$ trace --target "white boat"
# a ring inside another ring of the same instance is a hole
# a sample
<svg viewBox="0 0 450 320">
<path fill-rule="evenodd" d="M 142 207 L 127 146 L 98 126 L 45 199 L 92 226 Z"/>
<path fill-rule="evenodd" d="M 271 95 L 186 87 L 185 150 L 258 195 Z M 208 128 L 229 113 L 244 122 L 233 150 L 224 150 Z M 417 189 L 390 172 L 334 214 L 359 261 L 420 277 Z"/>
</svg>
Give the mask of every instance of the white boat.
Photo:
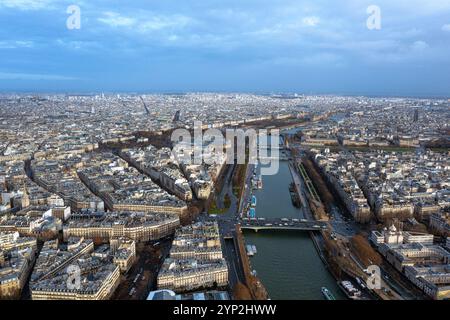
<svg viewBox="0 0 450 320">
<path fill-rule="evenodd" d="M 322 293 L 328 301 L 329 300 L 336 300 L 332 293 L 325 287 L 322 287 L 321 289 Z"/>
</svg>

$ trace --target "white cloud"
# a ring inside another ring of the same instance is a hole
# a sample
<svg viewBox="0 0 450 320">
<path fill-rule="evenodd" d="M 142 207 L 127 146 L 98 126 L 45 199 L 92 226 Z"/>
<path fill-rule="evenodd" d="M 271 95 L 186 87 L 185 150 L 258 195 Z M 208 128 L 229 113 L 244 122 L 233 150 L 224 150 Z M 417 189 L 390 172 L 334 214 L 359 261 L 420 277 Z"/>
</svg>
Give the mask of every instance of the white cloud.
<svg viewBox="0 0 450 320">
<path fill-rule="evenodd" d="M 135 25 L 137 21 L 133 18 L 123 16 L 118 13 L 114 12 L 104 12 L 102 18 L 98 18 L 98 22 L 99 21 L 112 27 L 129 27 Z"/>
<path fill-rule="evenodd" d="M 429 48 L 429 46 L 426 42 L 422 41 L 416 41 L 412 44 L 411 48 L 412 50 L 417 51 L 423 51 Z"/>
<path fill-rule="evenodd" d="M 0 49 L 8 49 L 27 48 L 31 48 L 35 45 L 34 44 L 32 41 L 28 41 L 19 40 L 15 41 L 0 41 Z"/>
<path fill-rule="evenodd" d="M 257 40 L 267 40 L 281 42 L 288 42 L 292 44 L 298 43 L 299 39 L 311 35 L 313 31 L 317 38 L 321 38 L 323 36 L 334 38 L 334 32 L 327 32 L 330 30 L 324 26 L 318 27 L 322 20 L 316 16 L 306 16 L 302 18 L 297 16 L 286 16 L 284 17 L 280 17 L 273 21 L 265 22 L 264 21 L 259 25 L 257 25 L 251 29 L 243 31 L 237 35 L 246 35 L 249 39 L 253 38 Z"/>
<path fill-rule="evenodd" d="M 304 26 L 313 27 L 318 25 L 320 21 L 321 20 L 317 17 L 315 16 L 310 16 L 302 19 L 302 22 Z"/>
<path fill-rule="evenodd" d="M 42 74 L 22 73 L 0 72 L 0 80 L 60 80 L 64 81 L 71 80 L 78 80 L 78 78 L 71 77 L 58 75 L 46 74 Z"/>
<path fill-rule="evenodd" d="M 386 37 L 393 39 L 400 39 L 398 40 L 407 39 L 416 38 L 424 36 L 425 32 L 421 29 L 415 28 L 409 28 L 411 29 L 399 30 L 391 30 L 387 33 Z"/>
<path fill-rule="evenodd" d="M 339 2 L 346 10 L 350 10 L 354 13 L 365 9 L 371 5 L 378 5 L 381 9 L 382 15 L 389 12 L 390 15 L 396 15 L 399 17 L 408 17 L 408 19 L 412 17 L 425 16 L 437 14 L 441 14 L 450 10 L 450 1 L 446 0 L 394 0 L 396 1 L 388 0 L 347 0 Z"/>
<path fill-rule="evenodd" d="M 450 32 L 450 24 L 446 24 L 442 26 L 442 30 L 448 32 Z"/>
<path fill-rule="evenodd" d="M 94 51 L 95 50 L 97 51 L 103 49 L 102 45 L 100 42 L 96 41 L 81 41 L 64 39 L 58 38 L 60 39 L 56 39 L 54 43 L 58 46 L 65 49 L 70 50 Z"/>
<path fill-rule="evenodd" d="M 388 1 L 389 3 L 398 8 L 400 12 L 408 10 L 409 12 L 413 12 L 419 15 L 426 15 L 439 14 L 446 11 L 450 10 L 450 1 L 446 0 L 429 0 L 425 1 L 421 0 L 398 0 L 394 1 Z"/>
<path fill-rule="evenodd" d="M 133 28 L 133 31 L 137 31 L 141 33 L 147 33 L 169 29 L 173 30 L 176 29 L 182 29 L 195 21 L 187 16 L 177 14 L 173 15 L 160 15 L 149 12 L 141 12 L 137 13 L 132 17 L 113 12 L 104 12 L 103 17 L 96 19 L 100 22 L 112 27 L 116 27 Z"/>
<path fill-rule="evenodd" d="M 183 28 L 190 24 L 193 20 L 189 17 L 181 15 L 172 15 L 170 16 L 156 15 L 140 23 L 139 30 L 142 32 L 152 31 L 165 29 L 169 28 L 173 29 L 178 28 Z"/>
<path fill-rule="evenodd" d="M 53 4 L 57 1 L 53 0 L 0 0 L 0 8 L 2 7 L 21 10 L 32 10 L 49 9 L 53 7 Z"/>
</svg>

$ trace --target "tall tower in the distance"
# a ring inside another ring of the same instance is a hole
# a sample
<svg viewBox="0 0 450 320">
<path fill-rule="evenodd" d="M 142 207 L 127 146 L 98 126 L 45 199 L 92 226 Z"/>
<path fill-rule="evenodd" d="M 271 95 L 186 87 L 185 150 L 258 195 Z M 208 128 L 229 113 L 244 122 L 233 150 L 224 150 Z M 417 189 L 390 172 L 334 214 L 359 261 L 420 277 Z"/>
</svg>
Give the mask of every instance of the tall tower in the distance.
<svg viewBox="0 0 450 320">
<path fill-rule="evenodd" d="M 418 122 L 419 118 L 419 110 L 416 108 L 414 111 L 413 122 Z"/>
</svg>

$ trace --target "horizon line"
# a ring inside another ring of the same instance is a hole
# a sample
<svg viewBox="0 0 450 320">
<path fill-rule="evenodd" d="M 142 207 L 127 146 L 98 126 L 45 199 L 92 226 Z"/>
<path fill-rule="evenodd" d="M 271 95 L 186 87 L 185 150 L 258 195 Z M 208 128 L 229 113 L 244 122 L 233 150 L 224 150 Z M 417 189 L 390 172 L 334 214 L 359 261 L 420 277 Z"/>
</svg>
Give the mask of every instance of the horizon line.
<svg viewBox="0 0 450 320">
<path fill-rule="evenodd" d="M 134 95 L 175 95 L 198 94 L 240 94 L 259 95 L 263 96 L 265 95 L 296 96 L 318 96 L 351 97 L 382 98 L 393 98 L 428 99 L 450 99 L 450 94 L 429 94 L 425 93 L 421 94 L 405 94 L 383 93 L 360 93 L 356 92 L 352 93 L 338 92 L 331 93 L 321 92 L 310 92 L 306 93 L 291 91 L 257 91 L 251 90 L 247 91 L 225 90 L 122 90 L 90 90 L 92 91 L 84 90 L 57 90 L 53 91 L 37 90 L 4 90 L 0 89 L 0 96 L 11 95 L 55 95 L 78 96 L 89 96 L 102 94 L 110 96 L 119 94 Z"/>
</svg>

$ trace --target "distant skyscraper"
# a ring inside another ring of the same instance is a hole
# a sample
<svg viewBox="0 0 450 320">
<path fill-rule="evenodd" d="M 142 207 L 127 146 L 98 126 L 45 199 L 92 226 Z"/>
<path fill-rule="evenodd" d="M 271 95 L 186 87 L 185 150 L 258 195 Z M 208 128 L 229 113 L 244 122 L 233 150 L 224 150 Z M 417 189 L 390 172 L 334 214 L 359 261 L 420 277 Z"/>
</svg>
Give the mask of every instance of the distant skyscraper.
<svg viewBox="0 0 450 320">
<path fill-rule="evenodd" d="M 147 115 L 151 114 L 150 113 L 148 108 L 143 98 L 142 97 L 141 95 L 140 98 L 142 102 Z"/>
<path fill-rule="evenodd" d="M 177 122 L 180 121 L 180 112 L 181 114 L 180 110 L 177 110 L 174 116 L 173 121 L 173 122 Z"/>
<path fill-rule="evenodd" d="M 414 122 L 418 122 L 419 118 L 419 113 L 418 109 L 415 109 L 414 111 L 414 115 L 413 120 Z"/>
</svg>

